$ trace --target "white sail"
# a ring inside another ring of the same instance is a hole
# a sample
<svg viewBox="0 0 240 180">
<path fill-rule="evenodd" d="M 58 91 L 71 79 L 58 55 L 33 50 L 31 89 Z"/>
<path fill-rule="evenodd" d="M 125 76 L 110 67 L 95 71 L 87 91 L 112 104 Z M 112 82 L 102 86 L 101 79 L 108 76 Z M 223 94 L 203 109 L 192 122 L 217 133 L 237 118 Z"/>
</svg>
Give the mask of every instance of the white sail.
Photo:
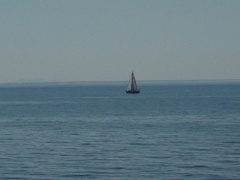
<svg viewBox="0 0 240 180">
<path fill-rule="evenodd" d="M 132 72 L 128 85 L 126 91 L 129 92 L 135 93 L 139 93 L 139 92 L 136 81 L 135 77 L 133 72 Z"/>
</svg>

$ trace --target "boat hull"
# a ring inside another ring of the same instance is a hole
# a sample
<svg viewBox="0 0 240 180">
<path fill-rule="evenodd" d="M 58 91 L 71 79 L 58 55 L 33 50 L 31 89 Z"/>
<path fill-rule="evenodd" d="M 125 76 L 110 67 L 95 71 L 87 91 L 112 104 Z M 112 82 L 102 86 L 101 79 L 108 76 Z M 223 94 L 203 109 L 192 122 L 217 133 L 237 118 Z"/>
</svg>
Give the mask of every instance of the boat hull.
<svg viewBox="0 0 240 180">
<path fill-rule="evenodd" d="M 136 94 L 141 92 L 138 90 L 134 90 L 136 91 L 126 91 L 126 93 L 132 94 Z"/>
</svg>

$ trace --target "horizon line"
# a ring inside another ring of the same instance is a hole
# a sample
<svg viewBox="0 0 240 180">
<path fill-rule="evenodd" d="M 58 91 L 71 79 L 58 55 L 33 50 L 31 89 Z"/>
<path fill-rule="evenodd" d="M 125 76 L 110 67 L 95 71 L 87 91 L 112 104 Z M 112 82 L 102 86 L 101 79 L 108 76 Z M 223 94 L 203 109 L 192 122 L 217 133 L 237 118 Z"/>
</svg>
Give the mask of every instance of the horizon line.
<svg viewBox="0 0 240 180">
<path fill-rule="evenodd" d="M 42 80 L 44 81 L 29 81 L 23 82 L 25 81 L 13 82 L 0 82 L 1 87 L 2 85 L 25 85 L 50 84 L 48 85 L 53 84 L 74 84 L 89 83 L 93 84 L 94 83 L 119 83 L 128 82 L 128 80 L 89 80 L 71 81 L 46 81 Z M 184 82 L 222 82 L 240 82 L 240 79 L 191 79 L 187 80 L 137 80 L 137 82 L 158 82 Z"/>
</svg>

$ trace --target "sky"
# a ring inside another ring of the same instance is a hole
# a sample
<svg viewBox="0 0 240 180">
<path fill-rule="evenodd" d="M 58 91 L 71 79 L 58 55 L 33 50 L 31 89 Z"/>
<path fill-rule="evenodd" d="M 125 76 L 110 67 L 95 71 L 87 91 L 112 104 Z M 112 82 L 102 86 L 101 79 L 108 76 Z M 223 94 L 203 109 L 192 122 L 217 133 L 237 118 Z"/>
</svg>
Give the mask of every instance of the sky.
<svg viewBox="0 0 240 180">
<path fill-rule="evenodd" d="M 125 0 L 43 0 L 39 1 L 27 0 L 0 0 L 0 83 L 38 81 L 58 82 L 73 81 L 128 81 L 132 70 L 134 71 L 137 80 L 197 80 L 240 79 L 240 0 Z"/>
</svg>

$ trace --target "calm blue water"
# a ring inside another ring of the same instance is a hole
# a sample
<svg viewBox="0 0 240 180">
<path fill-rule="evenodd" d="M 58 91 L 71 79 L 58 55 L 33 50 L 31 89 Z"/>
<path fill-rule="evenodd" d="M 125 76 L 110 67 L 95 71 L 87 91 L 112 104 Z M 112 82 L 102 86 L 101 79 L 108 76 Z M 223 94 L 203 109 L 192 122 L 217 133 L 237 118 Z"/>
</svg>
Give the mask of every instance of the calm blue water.
<svg viewBox="0 0 240 180">
<path fill-rule="evenodd" d="M 125 93 L 126 84 L 97 84 L 59 85 L 46 86 L 40 85 L 21 87 L 0 86 L 0 179 L 97 179 L 195 179 L 240 179 L 240 83 L 191 83 L 187 84 L 181 83 L 140 84 L 142 90 L 140 94 L 132 95 Z"/>
</svg>

